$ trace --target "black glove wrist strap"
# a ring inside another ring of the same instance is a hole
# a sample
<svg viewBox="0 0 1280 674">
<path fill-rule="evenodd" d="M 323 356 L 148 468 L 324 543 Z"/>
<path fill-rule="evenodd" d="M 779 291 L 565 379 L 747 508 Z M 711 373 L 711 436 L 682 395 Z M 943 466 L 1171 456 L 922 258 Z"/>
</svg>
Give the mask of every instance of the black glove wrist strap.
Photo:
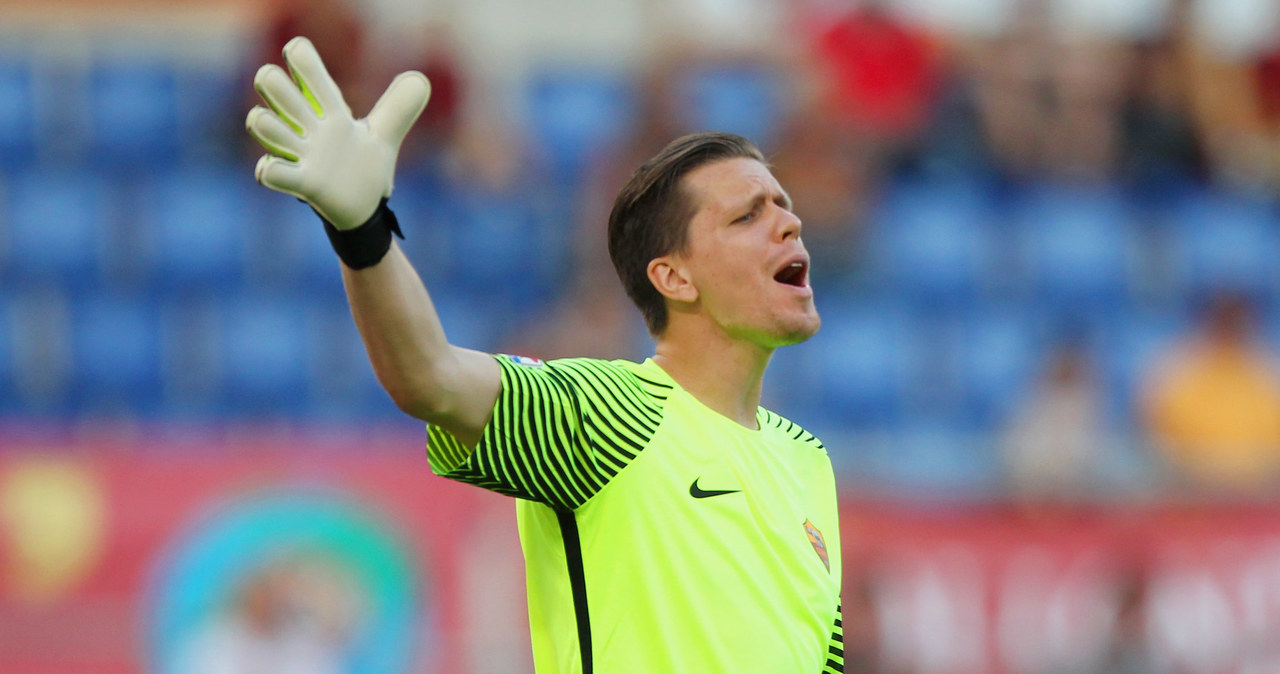
<svg viewBox="0 0 1280 674">
<path fill-rule="evenodd" d="M 393 235 L 404 238 L 395 215 L 387 206 L 387 199 L 383 198 L 376 210 L 368 220 L 356 228 L 345 230 L 339 230 L 321 216 L 326 233 L 334 250 L 342 262 L 351 269 L 357 270 L 372 266 L 380 262 L 390 248 Z"/>
</svg>

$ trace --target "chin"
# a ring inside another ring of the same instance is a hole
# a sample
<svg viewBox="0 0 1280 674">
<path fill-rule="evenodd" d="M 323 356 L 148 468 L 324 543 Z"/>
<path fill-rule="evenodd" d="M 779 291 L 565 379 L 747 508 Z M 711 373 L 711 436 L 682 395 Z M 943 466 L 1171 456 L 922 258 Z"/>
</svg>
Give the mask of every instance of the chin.
<svg viewBox="0 0 1280 674">
<path fill-rule="evenodd" d="M 816 312 L 806 317 L 804 321 L 799 321 L 794 325 L 789 326 L 778 336 L 776 346 L 787 346 L 802 343 L 815 335 L 821 327 L 821 320 Z"/>
</svg>

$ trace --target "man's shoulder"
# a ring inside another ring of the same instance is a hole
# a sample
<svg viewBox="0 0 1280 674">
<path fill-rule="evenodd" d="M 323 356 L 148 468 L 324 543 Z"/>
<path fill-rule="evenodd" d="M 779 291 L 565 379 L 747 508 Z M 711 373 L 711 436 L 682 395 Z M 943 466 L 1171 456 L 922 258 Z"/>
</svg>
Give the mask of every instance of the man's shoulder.
<svg viewBox="0 0 1280 674">
<path fill-rule="evenodd" d="M 763 429 L 770 429 L 788 438 L 797 444 L 826 454 L 827 450 L 821 441 L 814 435 L 798 424 L 775 412 L 764 407 L 760 407 L 759 421 Z"/>
<path fill-rule="evenodd" d="M 650 361 L 638 362 L 622 359 L 610 360 L 586 357 L 559 358 L 545 361 L 523 356 L 496 355 L 507 369 L 519 371 L 537 370 L 549 377 L 571 383 L 575 388 L 586 392 L 605 393 L 612 391 L 623 391 L 643 394 L 648 397 L 665 399 L 675 385 L 664 372 Z"/>
</svg>

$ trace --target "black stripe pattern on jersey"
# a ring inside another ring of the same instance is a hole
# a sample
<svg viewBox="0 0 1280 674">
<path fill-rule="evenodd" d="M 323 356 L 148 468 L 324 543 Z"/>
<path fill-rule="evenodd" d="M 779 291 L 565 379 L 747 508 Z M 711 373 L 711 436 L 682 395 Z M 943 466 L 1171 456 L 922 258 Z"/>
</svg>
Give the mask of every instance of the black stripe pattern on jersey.
<svg viewBox="0 0 1280 674">
<path fill-rule="evenodd" d="M 593 674 L 593 659 L 590 622 L 586 589 L 586 584 L 580 538 L 573 511 L 557 508 L 556 512 L 562 535 L 573 601 L 582 669 L 582 674 Z"/>
<path fill-rule="evenodd" d="M 646 447 L 661 423 L 663 408 L 673 386 L 667 383 L 646 378 L 614 362 L 582 358 L 555 360 L 536 367 L 518 364 L 503 356 L 497 357 L 502 370 L 502 389 L 479 445 L 470 451 L 448 432 L 432 426 L 427 450 L 432 468 L 439 474 L 500 493 L 538 501 L 559 508 L 575 509 L 596 494 Z"/>
<path fill-rule="evenodd" d="M 773 412 L 765 409 L 763 423 L 777 428 L 793 439 L 816 447 L 825 451 L 825 447 L 818 438 L 793 422 Z"/>
<path fill-rule="evenodd" d="M 821 674 L 835 674 L 844 672 L 844 649 L 842 615 L 842 605 L 838 605 L 828 648 L 827 659 Z"/>
</svg>

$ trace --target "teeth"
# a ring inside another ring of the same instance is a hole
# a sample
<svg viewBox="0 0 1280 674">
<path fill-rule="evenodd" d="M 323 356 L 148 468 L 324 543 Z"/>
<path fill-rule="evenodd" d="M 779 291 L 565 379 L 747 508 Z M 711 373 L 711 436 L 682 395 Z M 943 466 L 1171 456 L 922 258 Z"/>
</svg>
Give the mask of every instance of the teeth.
<svg viewBox="0 0 1280 674">
<path fill-rule="evenodd" d="M 800 268 L 804 265 L 803 264 L 799 262 L 794 262 L 789 265 L 791 269 L 792 268 Z"/>
</svg>

